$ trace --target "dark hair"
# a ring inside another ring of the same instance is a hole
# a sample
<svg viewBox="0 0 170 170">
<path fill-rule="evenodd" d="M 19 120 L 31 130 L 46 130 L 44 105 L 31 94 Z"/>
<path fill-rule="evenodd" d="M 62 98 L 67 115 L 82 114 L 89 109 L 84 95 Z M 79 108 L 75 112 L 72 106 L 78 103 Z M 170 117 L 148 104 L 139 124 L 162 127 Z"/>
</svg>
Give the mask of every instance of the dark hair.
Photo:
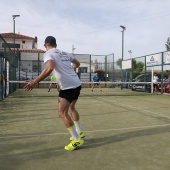
<svg viewBox="0 0 170 170">
<path fill-rule="evenodd" d="M 56 47 L 57 43 L 56 45 L 56 39 L 52 36 L 47 36 L 45 40 L 45 44 L 48 44 L 53 47 Z"/>
</svg>

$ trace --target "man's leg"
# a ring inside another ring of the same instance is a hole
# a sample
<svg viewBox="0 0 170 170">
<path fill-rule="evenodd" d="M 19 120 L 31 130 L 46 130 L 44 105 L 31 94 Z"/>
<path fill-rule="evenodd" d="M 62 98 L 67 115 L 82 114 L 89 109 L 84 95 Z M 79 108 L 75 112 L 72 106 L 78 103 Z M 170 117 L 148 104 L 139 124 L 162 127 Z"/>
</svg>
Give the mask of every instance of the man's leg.
<svg viewBox="0 0 170 170">
<path fill-rule="evenodd" d="M 56 87 L 58 92 L 60 91 L 60 88 L 58 83 L 56 83 Z"/>
<path fill-rule="evenodd" d="M 101 87 L 101 83 L 99 83 L 99 87 L 100 91 L 102 91 Z"/>
<path fill-rule="evenodd" d="M 81 130 L 80 121 L 80 117 L 78 112 L 75 107 L 75 105 L 77 101 L 78 100 L 74 100 L 70 105 L 69 107 L 69 111 L 71 114 L 72 115 L 72 119 L 76 128 L 77 134 L 78 132 L 79 137 L 84 138 L 85 137 L 83 132 Z"/>
<path fill-rule="evenodd" d="M 77 140 L 79 139 L 77 138 L 79 138 L 75 128 L 74 125 L 74 123 L 70 116 L 68 115 L 68 111 L 70 104 L 66 99 L 62 98 L 59 97 L 59 100 L 58 107 L 59 105 L 58 110 L 59 108 L 58 112 L 59 116 L 62 120 L 64 123 L 66 127 L 69 131 L 74 139 Z"/>
<path fill-rule="evenodd" d="M 82 145 L 84 142 L 78 135 L 78 134 L 75 127 L 74 123 L 71 118 L 68 114 L 68 111 L 70 104 L 66 99 L 59 97 L 59 102 L 58 104 L 59 108 L 58 106 L 59 111 L 58 112 L 60 117 L 64 123 L 71 135 L 73 139 L 69 144 L 64 147 L 65 150 L 74 150 L 78 147 Z"/>
<path fill-rule="evenodd" d="M 156 90 L 156 84 L 153 84 L 153 88 L 155 92 Z"/>
<path fill-rule="evenodd" d="M 50 83 L 48 92 L 50 92 L 50 87 L 51 89 L 52 84 Z"/>
<path fill-rule="evenodd" d="M 94 86 L 94 82 L 92 85 L 92 87 L 91 91 L 93 91 Z"/>
</svg>

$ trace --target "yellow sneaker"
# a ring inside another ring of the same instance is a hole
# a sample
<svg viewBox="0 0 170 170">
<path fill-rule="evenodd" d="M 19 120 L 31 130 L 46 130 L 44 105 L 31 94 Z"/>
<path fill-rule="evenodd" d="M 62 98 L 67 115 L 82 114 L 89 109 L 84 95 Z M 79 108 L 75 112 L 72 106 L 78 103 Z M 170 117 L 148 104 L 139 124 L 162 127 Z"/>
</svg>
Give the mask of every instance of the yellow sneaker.
<svg viewBox="0 0 170 170">
<path fill-rule="evenodd" d="M 84 138 L 85 137 L 84 132 L 83 133 L 82 131 L 78 133 L 78 135 L 80 138 Z M 70 141 L 74 140 L 73 137 L 70 137 Z"/>
<path fill-rule="evenodd" d="M 64 149 L 69 151 L 70 149 L 70 151 L 74 150 L 78 147 L 82 145 L 83 145 L 84 141 L 80 138 L 76 141 L 77 140 L 72 140 L 68 145 L 64 147 Z"/>
</svg>

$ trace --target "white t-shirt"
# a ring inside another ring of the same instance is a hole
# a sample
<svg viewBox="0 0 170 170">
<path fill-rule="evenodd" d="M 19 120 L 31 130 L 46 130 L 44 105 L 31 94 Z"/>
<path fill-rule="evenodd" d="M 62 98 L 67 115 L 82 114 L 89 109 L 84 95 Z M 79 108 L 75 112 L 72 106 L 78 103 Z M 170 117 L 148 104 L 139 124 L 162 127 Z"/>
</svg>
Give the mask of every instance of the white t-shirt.
<svg viewBox="0 0 170 170">
<path fill-rule="evenodd" d="M 81 83 L 78 76 L 75 72 L 71 64 L 71 62 L 74 58 L 74 56 L 70 54 L 59 50 L 55 48 L 48 50 L 44 55 L 44 63 L 45 63 L 49 60 L 53 60 L 55 64 L 55 69 L 54 67 L 53 73 L 58 81 L 59 84 L 62 91 L 63 90 L 68 89 L 75 88 L 81 85 Z"/>
<path fill-rule="evenodd" d="M 153 76 L 153 82 L 158 82 L 158 78 L 159 80 L 158 76 Z"/>
</svg>

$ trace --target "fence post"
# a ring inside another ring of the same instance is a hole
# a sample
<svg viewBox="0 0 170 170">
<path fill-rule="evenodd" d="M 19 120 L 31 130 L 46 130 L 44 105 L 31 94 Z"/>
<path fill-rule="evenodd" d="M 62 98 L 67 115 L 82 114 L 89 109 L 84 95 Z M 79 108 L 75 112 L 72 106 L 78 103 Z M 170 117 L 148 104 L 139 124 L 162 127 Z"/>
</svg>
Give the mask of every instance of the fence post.
<svg viewBox="0 0 170 170">
<path fill-rule="evenodd" d="M 153 95 L 153 73 L 154 67 L 152 66 L 151 79 L 151 83 L 152 81 L 151 86 L 151 92 Z"/>
<path fill-rule="evenodd" d="M 1 65 L 0 70 L 0 100 L 4 99 L 3 98 L 3 68 L 2 70 L 3 66 L 3 58 L 0 57 L 0 67 Z"/>
<path fill-rule="evenodd" d="M 162 57 L 161 55 L 162 59 L 162 61 L 161 68 L 162 66 L 161 71 L 161 94 L 163 94 L 163 87 L 164 89 L 163 85 L 164 87 L 163 82 L 164 75 L 163 64 L 163 51 L 162 53 Z"/>
<path fill-rule="evenodd" d="M 40 72 L 39 68 L 41 67 L 39 67 L 40 65 L 39 61 L 40 63 L 40 53 L 38 51 L 38 76 Z M 38 89 L 39 87 L 39 82 L 38 84 Z"/>
<path fill-rule="evenodd" d="M 114 52 L 113 54 L 113 72 L 112 77 L 112 81 L 114 81 Z"/>
<path fill-rule="evenodd" d="M 145 58 L 145 71 L 144 82 L 146 82 L 146 55 Z M 146 94 L 146 83 L 144 89 L 144 90 Z M 152 86 L 152 85 L 151 84 L 151 86 Z"/>
</svg>

